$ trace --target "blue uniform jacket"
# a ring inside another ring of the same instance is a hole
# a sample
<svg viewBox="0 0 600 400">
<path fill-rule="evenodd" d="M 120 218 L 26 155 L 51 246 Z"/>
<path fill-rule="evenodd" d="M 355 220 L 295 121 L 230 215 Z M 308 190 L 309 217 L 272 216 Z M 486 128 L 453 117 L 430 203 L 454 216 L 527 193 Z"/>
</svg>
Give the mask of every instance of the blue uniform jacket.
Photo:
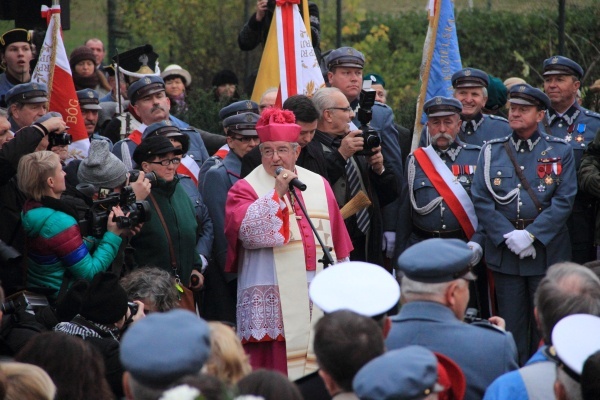
<svg viewBox="0 0 600 400">
<path fill-rule="evenodd" d="M 485 393 L 484 400 L 530 400 L 525 383 L 519 370 L 506 373 L 495 380 L 488 388 Z M 542 346 L 528 361 L 523 368 L 525 368 L 539 362 L 545 362 L 550 361 L 544 352 L 548 346 Z M 553 396 L 553 387 L 555 376 L 539 376 L 539 381 L 547 383 L 548 387 L 547 393 Z M 537 393 L 538 397 L 541 394 Z"/>
<path fill-rule="evenodd" d="M 212 254 L 221 270 L 224 270 L 227 251 L 227 241 L 224 228 L 225 222 L 225 204 L 228 192 L 235 182 L 239 181 L 239 174 L 241 170 L 241 159 L 231 150 L 222 161 L 212 156 L 204 165 L 211 163 L 212 165 L 203 175 L 202 183 L 200 187 L 200 191 L 203 197 L 214 226 L 214 236 L 215 240 Z"/>
<path fill-rule="evenodd" d="M 557 262 L 571 260 L 571 251 L 566 222 L 572 209 L 577 187 L 573 151 L 568 143 L 560 139 L 546 135 L 541 135 L 536 131 L 528 141 L 519 141 L 515 134 L 489 142 L 482 148 L 472 188 L 472 193 L 476 211 L 479 221 L 486 233 L 484 253 L 488 268 L 506 274 L 525 276 L 543 275 L 549 266 Z M 525 229 L 536 237 L 534 244 L 537 255 L 535 259 L 528 257 L 521 259 L 507 248 L 503 235 L 517 229 L 510 221 L 519 219 L 536 219 Z M 531 186 L 543 209 L 539 214 L 530 196 L 522 185 L 504 148 L 504 143 L 508 143 L 525 177 Z"/>
<path fill-rule="evenodd" d="M 480 113 L 470 121 L 463 120 L 458 135 L 459 140 L 463 143 L 470 144 L 478 146 L 482 146 L 489 141 L 509 135 L 512 131 L 506 119 L 499 116 L 483 114 Z M 427 132 L 426 127 L 423 127 L 421 134 L 419 145 L 421 147 L 427 147 L 429 138 Z M 467 124 L 472 123 L 471 127 Z"/>
<path fill-rule="evenodd" d="M 442 304 L 426 301 L 414 301 L 403 305 L 398 315 L 392 317 L 392 327 L 385 344 L 388 351 L 401 348 L 410 345 L 421 345 L 432 351 L 441 353 L 449 357 L 459 365 L 465 375 L 467 386 L 465 400 L 481 399 L 486 389 L 496 378 L 505 373 L 517 369 L 517 350 L 511 334 L 492 326 L 480 326 L 470 325 L 458 320 L 451 310 Z"/>
<path fill-rule="evenodd" d="M 429 213 L 421 214 L 415 211 L 411 198 L 409 189 L 412 185 L 412 191 L 414 202 L 418 208 L 424 207 L 441 196 L 435 188 L 412 153 L 408 157 L 406 168 L 406 190 L 402 191 L 402 205 L 397 230 L 398 234 L 397 241 L 397 247 L 406 248 L 424 239 L 413 233 L 413 224 L 426 231 L 453 231 L 462 229 L 458 221 L 444 200 Z M 470 145 L 462 145 L 455 142 L 446 152 L 436 151 L 448 168 L 452 171 L 456 179 L 470 195 L 473 178 L 480 150 L 480 146 Z M 483 247 L 484 238 L 480 228 L 479 227 L 471 239 Z"/>
</svg>

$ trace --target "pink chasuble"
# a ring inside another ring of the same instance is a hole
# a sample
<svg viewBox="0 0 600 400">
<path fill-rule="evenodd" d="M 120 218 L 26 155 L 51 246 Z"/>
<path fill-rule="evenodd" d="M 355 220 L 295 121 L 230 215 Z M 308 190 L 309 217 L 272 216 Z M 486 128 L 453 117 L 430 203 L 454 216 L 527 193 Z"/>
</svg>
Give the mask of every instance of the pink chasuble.
<svg viewBox="0 0 600 400">
<path fill-rule="evenodd" d="M 290 231 L 288 206 L 292 203 L 289 198 L 281 199 L 273 189 L 259 198 L 252 186 L 245 180 L 240 180 L 229 191 L 226 206 L 226 222 L 225 231 L 228 241 L 228 250 L 226 268 L 227 272 L 238 272 L 238 304 L 237 308 L 238 334 L 250 353 L 255 353 L 253 366 L 271 368 L 285 372 L 281 366 L 286 366 L 285 353 L 280 346 L 271 347 L 276 341 L 285 341 L 277 275 L 274 265 L 273 248 L 285 245 L 290 239 Z M 347 259 L 353 247 L 329 184 L 321 177 L 317 178 L 324 183 L 331 233 L 331 237 L 337 260 Z M 295 219 L 292 214 L 292 221 L 296 221 L 298 226 L 293 230 L 299 233 L 302 243 L 301 254 L 289 258 L 297 259 L 303 257 L 306 268 L 306 284 L 310 282 L 314 276 L 317 264 L 316 242 L 309 224 L 298 205 L 294 203 Z M 310 195 L 310 188 L 304 193 L 298 191 L 300 199 L 304 202 L 302 195 Z M 269 361 L 270 356 L 282 359 Z M 270 177 L 273 188 L 275 178 Z"/>
</svg>

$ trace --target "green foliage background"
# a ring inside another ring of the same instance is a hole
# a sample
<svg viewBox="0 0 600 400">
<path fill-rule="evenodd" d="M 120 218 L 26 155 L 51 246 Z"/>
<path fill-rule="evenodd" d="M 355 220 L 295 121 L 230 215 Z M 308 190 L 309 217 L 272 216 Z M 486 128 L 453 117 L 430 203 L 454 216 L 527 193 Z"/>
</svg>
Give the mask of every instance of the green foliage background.
<svg viewBox="0 0 600 400">
<path fill-rule="evenodd" d="M 120 30 L 128 33 L 117 42 L 120 51 L 150 42 L 159 54 L 161 68 L 175 62 L 189 70 L 193 77 L 191 97 L 190 120 L 195 126 L 215 132 L 219 131 L 216 116 L 220 105 L 213 102 L 209 92 L 212 76 L 221 69 L 231 69 L 240 77 L 242 92 L 244 88 L 244 78 L 258 67 L 262 51 L 260 47 L 250 52 L 241 52 L 237 45 L 237 35 L 248 14 L 254 12 L 255 0 L 118 0 L 117 17 Z M 518 75 L 534 85 L 541 85 L 540 71 L 544 59 L 557 53 L 557 0 L 524 1 L 520 0 L 455 0 L 455 16 L 463 66 L 477 67 L 503 79 Z M 399 123 L 408 127 L 413 126 L 423 44 L 427 29 L 426 0 L 342 0 L 343 8 L 342 45 L 357 47 L 367 57 L 366 72 L 377 72 L 385 78 L 388 91 L 388 101 L 394 110 Z M 567 0 L 565 31 L 567 35 L 565 55 L 578 61 L 586 71 L 582 86 L 589 86 L 600 77 L 600 8 L 597 0 Z M 106 2 L 95 0 L 71 0 L 71 30 L 64 33 L 67 52 L 82 44 L 86 38 L 95 36 L 107 43 Z M 322 51 L 335 47 L 335 0 L 313 0 L 320 7 L 322 32 Z M 597 109 L 598 96 L 587 95 L 583 104 Z M 6 30 L 13 27 L 10 22 L 1 21 L 0 28 Z M 115 53 L 114 49 L 107 49 L 109 57 Z"/>
</svg>

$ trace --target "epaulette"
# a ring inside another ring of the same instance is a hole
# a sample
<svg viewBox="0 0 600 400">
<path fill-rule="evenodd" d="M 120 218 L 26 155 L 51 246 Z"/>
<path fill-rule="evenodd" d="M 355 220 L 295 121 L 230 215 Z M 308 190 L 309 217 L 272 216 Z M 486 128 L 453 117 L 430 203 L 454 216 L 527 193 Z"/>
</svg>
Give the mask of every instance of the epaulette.
<svg viewBox="0 0 600 400">
<path fill-rule="evenodd" d="M 461 143 L 461 147 L 465 150 L 475 150 L 479 152 L 481 150 L 481 146 L 480 146 L 473 144 L 466 144 Z"/>
<path fill-rule="evenodd" d="M 508 123 L 508 120 L 505 118 L 500 116 L 488 114 L 488 116 L 492 119 L 502 121 Z"/>
<path fill-rule="evenodd" d="M 561 138 L 554 136 L 549 135 L 546 133 L 541 135 L 543 136 L 543 138 L 548 141 L 557 142 L 570 146 L 570 144 L 568 142 Z"/>
<path fill-rule="evenodd" d="M 469 325 L 474 326 L 486 329 L 491 331 L 499 333 L 506 334 L 506 331 L 497 326 L 492 324 L 486 320 L 482 320 L 484 321 L 479 321 L 473 322 Z"/>
<path fill-rule="evenodd" d="M 587 109 L 585 109 L 584 113 L 587 117 L 588 116 L 600 119 L 600 114 L 591 110 Z"/>
<path fill-rule="evenodd" d="M 486 144 L 502 143 L 508 140 L 509 139 L 511 135 L 507 135 L 507 136 L 499 138 L 497 138 L 490 140 L 485 143 Z"/>
</svg>

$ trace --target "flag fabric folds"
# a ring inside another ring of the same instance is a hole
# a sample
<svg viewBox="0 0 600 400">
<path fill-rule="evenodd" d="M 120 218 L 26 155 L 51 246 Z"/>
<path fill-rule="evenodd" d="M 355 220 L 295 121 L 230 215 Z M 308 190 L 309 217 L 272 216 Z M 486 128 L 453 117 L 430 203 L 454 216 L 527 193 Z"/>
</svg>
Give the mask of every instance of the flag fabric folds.
<svg viewBox="0 0 600 400">
<path fill-rule="evenodd" d="M 454 5 L 453 0 L 429 0 L 428 11 L 429 25 L 424 45 L 422 61 L 420 71 L 421 87 L 417 103 L 414 135 L 412 148 L 418 148 L 422 127 L 426 120 L 426 116 L 423 112 L 423 106 L 426 101 L 436 96 L 453 97 L 451 78 L 454 73 L 462 68 L 454 15 Z"/>
<path fill-rule="evenodd" d="M 82 159 L 88 155 L 89 141 L 73 80 L 70 66 L 63 42 L 60 17 L 60 5 L 53 5 L 51 10 L 44 6 L 42 10 L 42 16 L 46 16 L 49 22 L 45 38 L 39 54 L 39 58 L 33 73 L 31 81 L 46 84 L 48 88 L 49 104 L 48 110 L 61 113 L 69 129 L 68 133 L 72 135 L 73 142 L 69 147 L 69 159 Z"/>
<path fill-rule="evenodd" d="M 312 96 L 320 87 L 324 86 L 324 80 L 312 45 L 308 20 L 303 20 L 298 7 L 300 0 L 277 0 L 274 18 L 272 20 L 260 65 L 252 96 L 252 100 L 259 102 L 261 96 L 268 88 L 279 87 L 278 100 L 277 104 L 281 105 L 288 97 L 298 94 Z M 308 9 L 307 2 L 303 1 L 304 16 L 308 16 Z"/>
</svg>

